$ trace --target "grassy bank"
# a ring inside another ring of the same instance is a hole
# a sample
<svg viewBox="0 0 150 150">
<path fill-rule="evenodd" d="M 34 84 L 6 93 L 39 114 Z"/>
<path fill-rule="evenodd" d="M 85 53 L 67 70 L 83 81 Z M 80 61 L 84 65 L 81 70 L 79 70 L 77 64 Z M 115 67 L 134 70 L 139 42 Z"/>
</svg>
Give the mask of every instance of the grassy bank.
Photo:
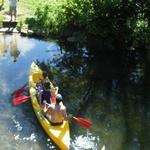
<svg viewBox="0 0 150 150">
<path fill-rule="evenodd" d="M 22 24 L 22 28 L 27 28 L 27 24 L 25 22 L 26 18 L 33 16 L 34 16 L 36 8 L 39 3 L 41 3 L 41 0 L 19 0 L 17 3 L 17 16 L 16 20 L 18 21 L 18 25 Z M 4 3 L 0 11 L 0 22 L 2 22 L 4 20 L 10 20 L 9 11 L 9 1 L 7 0 L 8 1 L 4 1 Z M 2 25 L 2 23 L 0 23 L 1 27 Z"/>
</svg>

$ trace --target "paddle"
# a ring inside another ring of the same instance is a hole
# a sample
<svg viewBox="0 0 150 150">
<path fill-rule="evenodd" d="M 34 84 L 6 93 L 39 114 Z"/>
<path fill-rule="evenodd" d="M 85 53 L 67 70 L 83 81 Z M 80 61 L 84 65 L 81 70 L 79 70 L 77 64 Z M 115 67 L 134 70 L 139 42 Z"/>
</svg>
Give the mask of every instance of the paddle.
<svg viewBox="0 0 150 150">
<path fill-rule="evenodd" d="M 30 96 L 19 96 L 21 97 L 13 98 L 12 103 L 14 105 L 18 105 L 23 103 L 29 100 L 30 98 Z"/>
<path fill-rule="evenodd" d="M 74 117 L 73 115 L 73 118 L 77 123 L 85 128 L 89 128 L 88 129 L 92 127 L 92 122 L 84 118 L 78 117 Z"/>
<path fill-rule="evenodd" d="M 18 89 L 14 91 L 11 95 L 16 97 L 20 95 L 25 91 L 27 90 L 27 82 L 25 85 Z"/>
</svg>

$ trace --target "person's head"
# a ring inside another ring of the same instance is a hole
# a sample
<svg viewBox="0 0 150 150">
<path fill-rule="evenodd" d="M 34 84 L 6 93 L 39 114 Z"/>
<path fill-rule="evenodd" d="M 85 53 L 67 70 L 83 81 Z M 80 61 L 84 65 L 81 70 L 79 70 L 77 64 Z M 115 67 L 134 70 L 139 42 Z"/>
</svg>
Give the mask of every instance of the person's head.
<svg viewBox="0 0 150 150">
<path fill-rule="evenodd" d="M 62 95 L 61 94 L 57 94 L 56 99 L 56 104 L 59 104 L 62 100 Z"/>
<path fill-rule="evenodd" d="M 45 79 L 48 75 L 49 74 L 45 71 L 44 70 L 42 74 Z"/>
<path fill-rule="evenodd" d="M 44 84 L 44 88 L 47 90 L 50 89 L 50 83 L 49 82 L 45 82 Z"/>
</svg>

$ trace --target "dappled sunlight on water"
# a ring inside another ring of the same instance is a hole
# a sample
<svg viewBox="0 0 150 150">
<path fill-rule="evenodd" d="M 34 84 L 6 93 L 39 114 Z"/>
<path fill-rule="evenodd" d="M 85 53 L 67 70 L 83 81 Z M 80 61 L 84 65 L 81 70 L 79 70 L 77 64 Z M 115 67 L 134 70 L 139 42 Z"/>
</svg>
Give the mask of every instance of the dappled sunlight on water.
<svg viewBox="0 0 150 150">
<path fill-rule="evenodd" d="M 60 50 L 59 46 L 55 42 L 49 41 L 40 40 L 33 38 L 23 37 L 18 34 L 4 34 L 0 33 L 0 109 L 1 117 L 0 132 L 1 135 L 0 140 L 0 149 L 5 150 L 5 149 L 10 150 L 36 150 L 47 149 L 56 150 L 54 144 L 52 144 L 50 139 L 47 139 L 47 135 L 46 135 L 36 119 L 30 103 L 22 105 L 14 106 L 11 103 L 12 99 L 11 98 L 11 94 L 13 91 L 26 83 L 28 79 L 28 73 L 30 66 L 32 62 L 37 60 L 42 61 L 50 61 L 60 54 Z"/>
<path fill-rule="evenodd" d="M 143 101 L 148 100 L 143 91 L 144 88 L 137 91 L 131 86 L 123 91 L 119 90 L 118 80 L 114 79 L 111 85 L 111 81 L 106 84 L 89 82 L 88 85 L 88 72 L 92 73 L 86 67 L 86 62 L 84 66 L 85 72 L 85 76 L 80 70 L 82 59 L 79 58 L 74 60 L 75 56 L 73 52 L 69 53 L 64 51 L 61 54 L 61 47 L 52 41 L 46 41 L 34 39 L 35 38 L 22 37 L 18 34 L 14 35 L 8 35 L 0 34 L 0 108 L 1 118 L 0 131 L 0 149 L 5 150 L 55 150 L 57 149 L 45 133 L 38 122 L 31 105 L 30 101 L 18 106 L 13 106 L 12 103 L 11 93 L 25 84 L 28 80 L 28 74 L 30 66 L 33 61 L 37 61 L 46 68 L 48 63 L 49 70 L 52 75 L 52 81 L 60 87 L 59 92 L 63 95 L 65 104 L 69 113 L 73 113 L 75 115 L 83 116 L 91 120 L 93 124 L 92 129 L 87 131 L 83 128 L 79 128 L 72 124 L 70 124 L 71 128 L 71 150 L 139 150 L 142 148 L 145 150 L 149 150 L 149 141 L 145 138 L 150 137 L 149 131 L 147 132 L 150 126 L 150 116 L 149 103 L 144 103 Z M 137 82 L 136 78 L 129 79 Z M 77 66 L 73 64 L 75 60 Z M 95 78 L 91 78 L 90 80 L 95 80 Z M 58 64 L 59 61 L 63 63 Z M 141 146 L 146 145 L 144 148 Z M 68 56 L 64 55 L 68 53 Z M 105 78 L 99 78 L 105 80 Z"/>
<path fill-rule="evenodd" d="M 87 131 L 87 135 L 83 135 L 75 136 L 75 138 L 72 142 L 71 145 L 72 143 L 71 147 L 72 146 L 74 150 L 99 150 L 98 145 L 99 142 L 100 144 L 100 139 L 97 135 L 97 137 L 93 135 L 91 135 L 93 134 Z"/>
<path fill-rule="evenodd" d="M 23 145 L 23 149 L 26 144 L 29 145 L 25 148 L 29 148 L 31 150 L 35 150 L 37 148 L 39 141 L 42 138 L 38 136 L 40 135 L 35 131 L 35 128 L 33 131 L 33 128 L 29 129 L 29 130 L 28 134 L 25 134 L 25 133 L 27 129 L 28 131 L 29 126 L 31 127 L 30 123 L 26 123 L 23 127 L 23 122 L 19 122 L 19 119 L 16 119 L 16 116 L 12 116 L 11 119 L 11 120 L 13 124 L 9 130 L 10 133 L 13 133 L 13 136 L 12 136 L 14 140 L 18 146 L 22 144 Z M 48 137 L 46 141 L 46 137 L 45 139 L 45 145 L 46 149 L 56 150 L 56 148 L 53 144 L 49 138 Z M 39 149 L 41 149 L 40 146 Z M 25 131 L 23 131 L 24 129 Z M 44 136 L 44 133 L 43 134 Z"/>
<path fill-rule="evenodd" d="M 48 138 L 46 143 L 47 149 L 54 150 L 56 150 L 56 148 L 53 144 L 49 138 Z"/>
</svg>

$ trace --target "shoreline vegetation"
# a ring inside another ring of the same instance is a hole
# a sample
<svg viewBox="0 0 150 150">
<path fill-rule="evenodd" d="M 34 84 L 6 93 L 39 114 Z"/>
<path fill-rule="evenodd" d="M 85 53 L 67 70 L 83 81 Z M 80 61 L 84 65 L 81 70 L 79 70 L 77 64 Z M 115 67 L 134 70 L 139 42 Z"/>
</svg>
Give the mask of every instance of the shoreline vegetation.
<svg viewBox="0 0 150 150">
<path fill-rule="evenodd" d="M 25 21 L 29 18 L 34 16 L 35 11 L 38 6 L 38 2 L 39 4 L 41 0 L 20 0 L 18 1 L 17 2 L 17 15 L 16 19 L 17 25 L 16 27 L 19 33 L 21 33 L 23 35 L 29 35 L 27 36 L 33 35 L 34 37 L 34 31 L 30 30 L 28 26 L 28 23 Z M 3 21 L 9 22 L 10 21 L 9 8 L 9 0 L 6 1 L 2 0 L 0 2 L 0 28 L 3 28 Z M 36 36 L 42 36 L 37 34 Z"/>
<path fill-rule="evenodd" d="M 35 36 L 42 38 L 42 37 L 47 38 L 50 36 L 59 37 L 60 33 L 60 30 L 58 29 L 58 24 L 60 24 L 59 26 L 61 26 L 63 25 L 59 22 L 63 20 L 63 18 L 61 19 L 62 7 L 66 5 L 67 2 L 68 4 L 67 0 L 48 0 L 45 2 L 44 2 L 41 0 L 20 0 L 18 1 L 17 2 L 17 15 L 16 19 L 17 23 L 17 30 L 24 35 Z M 5 1 L 1 0 L 0 5 L 0 28 L 4 27 L 3 26 L 3 21 L 10 21 L 9 8 L 9 0 Z M 59 17 L 60 19 L 60 20 L 58 19 Z"/>
<path fill-rule="evenodd" d="M 68 41 L 67 45 L 61 43 L 61 47 L 69 51 L 70 50 L 70 55 L 74 57 L 78 51 L 80 58 L 82 55 L 85 59 L 85 61 L 90 61 L 91 69 L 90 73 L 94 76 L 95 80 L 100 78 L 102 81 L 100 74 L 104 71 L 109 70 L 106 77 L 110 80 L 112 78 L 116 79 L 122 77 L 128 79 L 129 75 L 134 69 L 136 72 L 140 72 L 137 70 L 144 70 L 143 74 L 139 73 L 138 75 L 140 83 L 147 86 L 150 85 L 150 57 L 149 53 L 150 33 L 150 21 L 149 17 L 150 9 L 150 4 L 148 0 L 142 1 L 138 1 L 132 0 L 128 1 L 116 0 L 111 1 L 105 0 L 100 0 L 96 1 L 92 0 L 49 0 L 45 1 L 41 0 L 19 0 L 17 4 L 17 19 L 18 23 L 17 27 L 20 31 L 26 29 L 30 31 L 39 35 L 43 35 L 44 38 L 54 37 L 60 41 Z M 4 17 L 7 15 L 9 8 L 8 0 L 7 0 L 2 7 L 0 13 L 0 19 L 2 23 Z M 98 67 L 94 64 L 91 65 L 94 61 L 97 65 L 100 61 L 102 65 L 103 64 L 107 64 L 107 67 L 98 66 Z M 83 61 L 76 61 L 80 66 L 82 63 L 84 67 Z M 115 73 L 119 70 L 120 73 Z M 71 52 L 75 52 L 73 55 Z M 100 69 L 104 69 L 103 71 Z M 112 74 L 112 76 L 108 76 Z"/>
<path fill-rule="evenodd" d="M 149 31 L 150 30 L 149 23 L 150 25 L 149 16 L 149 2 L 135 2 L 134 0 L 126 1 L 101 1 L 85 0 L 81 1 L 73 0 L 49 0 L 45 1 L 41 0 L 18 0 L 17 3 L 17 22 L 18 20 L 17 28 L 19 31 L 24 30 L 28 30 L 39 35 L 43 35 L 45 37 L 54 36 L 61 39 L 66 39 L 71 42 L 80 42 L 87 43 L 94 39 L 95 43 L 99 45 L 99 41 L 106 42 L 108 46 L 105 47 L 113 49 L 114 45 L 118 48 L 125 40 L 128 42 L 127 45 L 122 44 L 125 46 L 131 44 L 127 47 L 135 47 L 134 44 L 141 40 L 148 44 L 150 40 L 147 40 Z M 9 17 L 9 0 L 5 1 L 1 0 L 0 15 L 0 26 L 2 26 L 2 21 Z"/>
<path fill-rule="evenodd" d="M 82 32 L 83 29 L 86 22 L 86 11 L 92 8 L 90 8 L 90 4 L 91 0 L 86 2 L 85 0 L 82 4 L 82 2 L 76 2 L 75 0 L 47 0 L 45 3 L 41 0 L 21 0 L 17 1 L 17 19 L 16 17 L 18 31 L 26 34 L 33 35 L 46 38 L 53 37 L 61 40 L 62 39 L 67 39 L 67 41 L 72 42 L 82 41 L 84 41 L 84 32 Z M 9 0 L 5 1 L 4 2 L 2 6 L 2 0 L 1 0 L 0 15 L 0 27 L 4 26 L 3 25 L 3 21 L 5 20 L 9 21 L 10 16 L 9 15 Z M 82 5 L 84 6 L 80 6 L 80 3 Z M 81 9 L 85 9 L 84 11 Z"/>
<path fill-rule="evenodd" d="M 56 39 L 60 46 L 67 51 L 70 51 L 70 56 L 73 56 L 74 59 L 76 55 L 85 59 L 84 61 L 75 60 L 78 64 L 84 66 L 84 62 L 89 62 L 91 70 L 90 72 L 94 77 L 96 82 L 101 77 L 100 74 L 107 68 L 107 73 L 109 81 L 112 77 L 116 79 L 122 77 L 128 79 L 128 75 L 133 71 L 133 68 L 138 72 L 139 69 L 144 70 L 144 73 L 138 75 L 141 80 L 138 84 L 150 85 L 150 78 L 149 80 L 150 72 L 150 57 L 149 52 L 150 34 L 150 21 L 149 17 L 150 9 L 150 5 L 149 1 L 141 1 L 135 2 L 134 0 L 126 1 L 119 0 L 111 1 L 105 0 L 101 1 L 87 0 L 49 0 L 45 1 L 41 0 L 19 0 L 17 3 L 17 19 L 18 23 L 17 28 L 19 31 L 28 30 L 31 35 L 37 36 L 37 38 L 41 38 L 47 39 L 51 38 Z M 9 7 L 9 1 L 7 0 L 2 7 L 0 13 L 0 17 L 1 23 L 8 13 Z M 107 64 L 107 67 L 97 66 L 100 61 L 102 65 L 103 64 Z M 118 69 L 120 73 L 118 75 Z M 103 71 L 100 70 L 103 68 Z M 112 74 L 112 76 L 108 76 Z"/>
</svg>

